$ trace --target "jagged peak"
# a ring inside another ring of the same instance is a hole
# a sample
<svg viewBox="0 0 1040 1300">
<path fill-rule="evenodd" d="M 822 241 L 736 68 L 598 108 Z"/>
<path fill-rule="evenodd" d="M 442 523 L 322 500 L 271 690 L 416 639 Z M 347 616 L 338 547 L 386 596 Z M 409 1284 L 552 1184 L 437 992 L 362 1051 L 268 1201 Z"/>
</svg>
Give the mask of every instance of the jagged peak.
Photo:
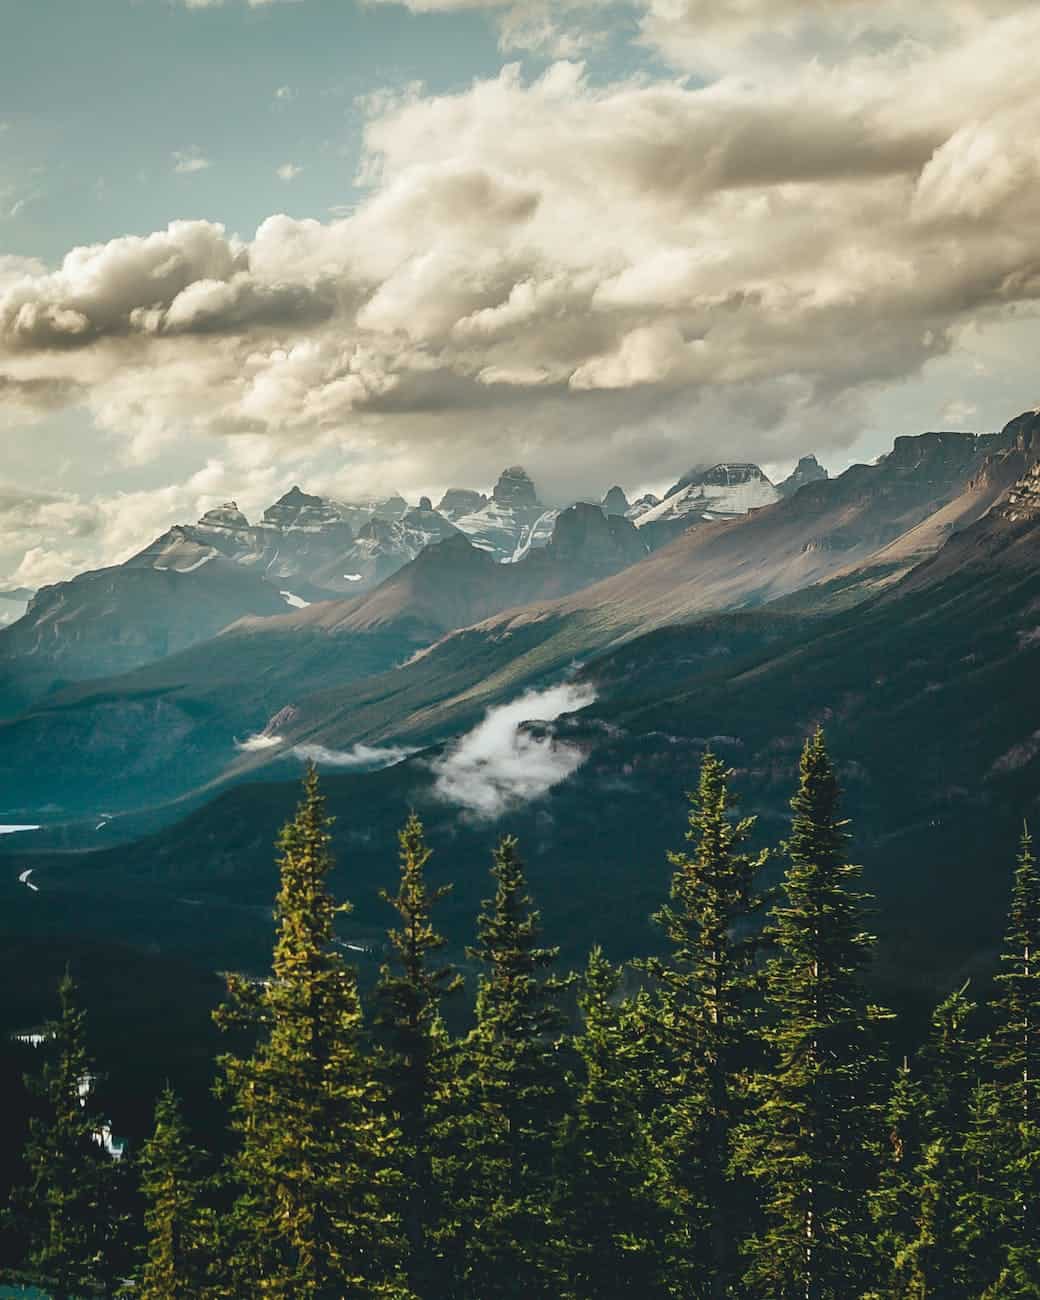
<svg viewBox="0 0 1040 1300">
<path fill-rule="evenodd" d="M 241 529 L 250 527 L 247 517 L 241 512 L 236 501 L 232 500 L 224 503 L 205 512 L 198 521 L 198 526 L 205 528 Z"/>
<path fill-rule="evenodd" d="M 630 504 L 624 491 L 619 485 L 613 485 L 602 499 L 602 510 L 609 515 L 626 515 L 630 508 Z"/>
<path fill-rule="evenodd" d="M 291 506 L 295 507 L 314 506 L 322 506 L 327 504 L 324 498 L 304 492 L 299 485 L 295 485 L 276 502 L 274 506 Z"/>
<path fill-rule="evenodd" d="M 665 500 L 690 487 L 703 486 L 734 486 L 749 482 L 761 482 L 772 486 L 770 481 L 758 465 L 752 462 L 734 461 L 725 461 L 710 465 L 693 467 L 674 484 L 665 495 Z"/>
<path fill-rule="evenodd" d="M 539 501 L 533 480 L 522 466 L 511 466 L 504 470 L 500 476 L 493 493 L 493 498 L 497 503 L 505 505 L 538 505 Z"/>
</svg>

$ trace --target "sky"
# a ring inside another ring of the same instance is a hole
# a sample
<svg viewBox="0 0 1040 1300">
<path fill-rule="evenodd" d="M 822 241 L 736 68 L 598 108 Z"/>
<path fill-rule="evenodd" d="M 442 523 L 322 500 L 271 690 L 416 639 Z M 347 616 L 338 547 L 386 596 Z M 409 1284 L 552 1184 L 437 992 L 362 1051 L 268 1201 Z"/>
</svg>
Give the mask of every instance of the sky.
<svg viewBox="0 0 1040 1300">
<path fill-rule="evenodd" d="M 505 465 L 523 463 L 549 503 L 622 487 L 661 489 L 694 464 L 750 458 L 777 475 L 810 450 L 834 471 L 885 452 L 895 435 L 942 427 L 989 432 L 1040 400 L 1034 365 L 1040 336 L 1040 5 L 1004 0 L 462 0 L 0 0 L 0 588 L 41 585 L 130 555 L 168 526 L 231 498 L 254 516 L 294 484 L 347 499 L 490 486 Z"/>
</svg>

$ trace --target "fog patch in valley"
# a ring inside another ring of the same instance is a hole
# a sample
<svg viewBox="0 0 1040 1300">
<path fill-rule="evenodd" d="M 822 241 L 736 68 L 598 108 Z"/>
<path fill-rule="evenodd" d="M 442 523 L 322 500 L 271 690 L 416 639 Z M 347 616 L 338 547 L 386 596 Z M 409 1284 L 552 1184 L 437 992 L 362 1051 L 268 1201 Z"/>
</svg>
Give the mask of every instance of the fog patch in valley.
<svg viewBox="0 0 1040 1300">
<path fill-rule="evenodd" d="M 587 757 L 581 748 L 550 735 L 534 734 L 523 725 L 534 721 L 551 722 L 563 715 L 588 707 L 596 700 L 596 691 L 589 685 L 562 684 L 542 691 L 531 691 L 505 705 L 490 709 L 482 722 L 459 740 L 446 756 L 434 764 L 436 795 L 443 801 L 456 804 L 479 819 L 494 820 L 511 807 L 539 798 L 576 771 Z"/>
<path fill-rule="evenodd" d="M 338 751 L 319 744 L 306 744 L 295 746 L 291 753 L 308 762 L 312 762 L 320 767 L 363 770 L 376 770 L 396 765 L 417 752 L 414 748 L 399 746 L 370 746 L 360 743 L 345 751 Z"/>
</svg>

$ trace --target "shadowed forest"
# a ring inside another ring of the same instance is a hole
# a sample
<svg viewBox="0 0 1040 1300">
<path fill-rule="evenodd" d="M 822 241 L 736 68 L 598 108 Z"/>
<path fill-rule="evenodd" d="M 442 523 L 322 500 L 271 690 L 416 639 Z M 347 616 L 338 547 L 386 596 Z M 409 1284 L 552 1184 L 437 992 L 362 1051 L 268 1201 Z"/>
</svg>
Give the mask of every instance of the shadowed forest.
<svg viewBox="0 0 1040 1300">
<path fill-rule="evenodd" d="M 565 972 L 542 930 L 515 838 L 500 840 L 469 956 L 480 970 L 472 1008 L 459 971 L 444 961 L 436 911 L 449 889 L 427 883 L 430 848 L 415 814 L 400 832 L 400 885 L 383 899 L 394 919 L 376 988 L 365 998 L 334 921 L 351 906 L 330 895 L 330 830 L 316 771 L 309 771 L 297 813 L 280 835 L 277 934 L 269 978 L 230 973 L 216 1021 L 227 1038 L 213 1084 L 227 1134 L 220 1150 L 204 1150 L 170 1087 L 157 1099 L 152 1137 L 123 1151 L 97 1101 L 98 1069 L 87 1048 L 87 1013 L 69 976 L 61 982 L 56 1017 L 33 1036 L 32 1118 L 1 1238 L 8 1281 L 38 1285 L 53 1297 L 386 1297 L 395 1300 L 607 1300 L 624 1297 L 766 1300 L 998 1300 L 1040 1296 L 1040 877 L 1026 828 L 1019 844 L 1001 964 L 982 1007 L 968 986 L 952 989 L 933 1014 L 929 1036 L 910 1059 L 892 1059 L 893 1016 L 867 995 L 874 935 L 823 733 L 806 741 L 785 841 L 753 851 L 754 819 L 740 816 L 722 759 L 706 753 L 690 803 L 687 843 L 669 855 L 672 889 L 654 918 L 664 941 L 660 955 L 615 968 L 596 947 L 581 973 Z M 778 887 L 765 887 L 769 865 L 783 871 Z"/>
</svg>

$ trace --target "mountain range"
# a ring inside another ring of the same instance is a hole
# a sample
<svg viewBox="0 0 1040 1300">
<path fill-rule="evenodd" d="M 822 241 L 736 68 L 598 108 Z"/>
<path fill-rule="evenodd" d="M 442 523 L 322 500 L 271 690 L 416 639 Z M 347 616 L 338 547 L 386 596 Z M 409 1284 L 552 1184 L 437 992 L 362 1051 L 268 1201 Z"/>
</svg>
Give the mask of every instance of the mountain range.
<svg viewBox="0 0 1040 1300">
<path fill-rule="evenodd" d="M 621 956 L 653 943 L 647 917 L 662 895 L 663 854 L 682 834 L 683 796 L 700 753 L 710 744 L 734 766 L 738 788 L 771 836 L 781 824 L 803 735 L 822 722 L 839 763 L 868 879 L 886 915 L 883 978 L 902 998 L 921 995 L 986 965 L 1004 907 L 1015 825 L 1036 806 L 1040 723 L 1033 684 L 1040 661 L 1040 416 L 1030 411 L 995 434 L 932 433 L 897 438 L 889 455 L 829 479 L 806 459 L 789 489 L 774 488 L 756 467 L 729 463 L 686 475 L 659 504 L 691 502 L 688 527 L 656 548 L 646 539 L 656 505 L 636 513 L 622 491 L 556 512 L 548 542 L 507 554 L 461 524 L 483 514 L 542 510 L 526 476 L 511 468 L 497 500 L 456 495 L 435 512 L 454 527 L 369 591 L 292 608 L 249 610 L 215 636 L 127 672 L 55 688 L 0 723 L 0 782 L 11 819 L 48 824 L 36 837 L 5 836 L 40 890 L 11 889 L 11 905 L 29 928 L 44 925 L 143 944 L 214 965 L 232 936 L 242 960 L 263 949 L 272 872 L 269 838 L 291 806 L 304 758 L 324 766 L 358 937 L 378 929 L 377 887 L 391 882 L 393 829 L 410 805 L 420 809 L 458 887 L 448 923 L 453 943 L 462 945 L 492 837 L 506 824 L 520 832 L 547 921 L 575 959 L 594 933 Z M 231 563 L 256 579 L 257 565 L 241 564 L 205 536 L 185 540 L 221 551 L 196 570 L 179 540 L 148 549 L 169 567 L 145 572 L 188 579 Z M 938 919 L 925 940 L 905 909 L 925 907 Z M 500 748 L 507 755 L 495 802 L 477 798 L 496 773 Z"/>
<path fill-rule="evenodd" d="M 544 506 L 522 466 L 505 469 L 490 496 L 468 489 L 449 489 L 435 509 L 427 496 L 411 507 L 402 496 L 351 504 L 311 495 L 294 486 L 252 525 L 233 500 L 209 511 L 195 524 L 173 526 L 123 564 L 89 572 L 38 591 L 0 595 L 0 714 L 9 714 L 64 683 L 125 672 L 209 640 L 245 616 L 268 617 L 323 601 L 369 594 L 430 546 L 459 534 L 496 562 L 514 564 L 550 544 L 561 510 Z M 630 548 L 629 561 L 704 518 L 737 516 L 755 499 L 732 466 L 690 473 L 672 492 L 668 519 L 646 525 L 658 500 L 646 497 L 631 507 L 619 487 L 605 513 L 629 518 L 642 528 L 642 546 Z M 737 467 L 754 473 L 759 491 L 778 495 L 759 469 Z M 552 577 L 544 593 L 524 587 L 524 600 L 557 592 Z"/>
</svg>

